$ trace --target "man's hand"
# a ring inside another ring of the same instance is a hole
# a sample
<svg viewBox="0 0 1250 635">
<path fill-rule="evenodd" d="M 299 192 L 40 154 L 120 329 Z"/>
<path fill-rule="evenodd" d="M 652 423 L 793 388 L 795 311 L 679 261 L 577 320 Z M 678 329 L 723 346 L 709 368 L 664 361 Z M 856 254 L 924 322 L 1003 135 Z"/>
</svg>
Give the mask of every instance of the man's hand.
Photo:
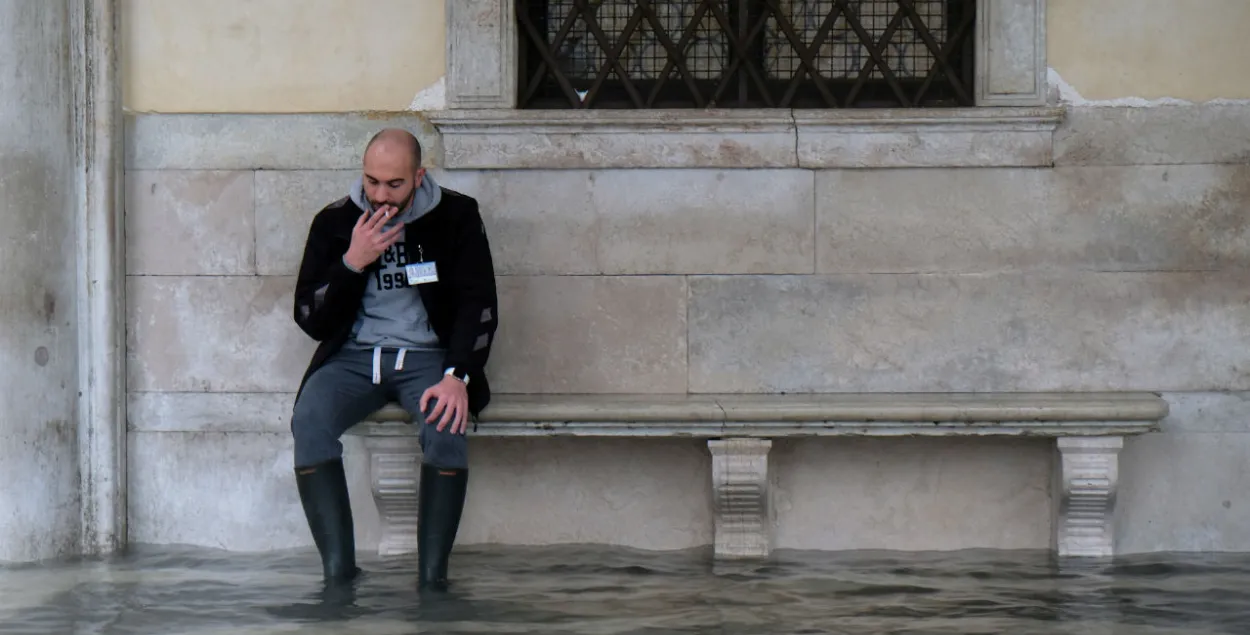
<svg viewBox="0 0 1250 635">
<path fill-rule="evenodd" d="M 452 434 L 464 434 L 467 429 L 468 410 L 467 401 L 467 389 L 465 384 L 456 378 L 449 376 L 445 376 L 440 382 L 426 390 L 421 397 L 419 406 L 422 413 L 426 412 L 429 400 L 433 398 L 438 402 L 435 408 L 426 418 L 426 423 L 432 423 L 441 417 L 436 429 L 441 433 L 450 422 Z"/>
<path fill-rule="evenodd" d="M 358 219 L 353 229 L 350 245 L 344 257 L 345 261 L 355 269 L 362 270 L 374 262 L 385 250 L 396 242 L 403 228 L 402 223 L 388 231 L 383 231 L 382 226 L 399 211 L 391 206 L 384 206 L 370 214 L 367 210 Z"/>
</svg>

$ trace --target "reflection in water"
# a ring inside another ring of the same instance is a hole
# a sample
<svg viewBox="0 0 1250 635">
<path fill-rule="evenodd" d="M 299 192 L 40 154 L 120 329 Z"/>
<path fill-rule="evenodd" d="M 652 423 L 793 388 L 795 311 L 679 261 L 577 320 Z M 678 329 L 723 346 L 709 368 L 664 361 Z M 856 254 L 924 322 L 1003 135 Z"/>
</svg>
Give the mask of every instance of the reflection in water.
<svg viewBox="0 0 1250 635">
<path fill-rule="evenodd" d="M 230 554 L 202 550 L 139 548 L 118 558 L 0 567 L 0 634 L 150 634 L 357 633 L 361 634 L 442 633 L 557 633 L 637 635 L 667 633 L 822 633 L 878 635 L 1073 634 L 1089 635 L 1250 634 L 1250 556 L 1235 555 L 1134 557 L 1110 563 L 1072 564 L 1038 552 L 899 553 L 895 552 L 814 553 L 781 551 L 765 563 L 712 563 L 706 550 L 662 554 L 612 548 L 563 546 L 544 548 L 459 548 L 453 561 L 455 585 L 448 595 L 421 599 L 415 592 L 415 557 L 362 561 L 369 573 L 354 588 L 331 592 L 320 590 L 320 565 L 314 553 Z"/>
</svg>

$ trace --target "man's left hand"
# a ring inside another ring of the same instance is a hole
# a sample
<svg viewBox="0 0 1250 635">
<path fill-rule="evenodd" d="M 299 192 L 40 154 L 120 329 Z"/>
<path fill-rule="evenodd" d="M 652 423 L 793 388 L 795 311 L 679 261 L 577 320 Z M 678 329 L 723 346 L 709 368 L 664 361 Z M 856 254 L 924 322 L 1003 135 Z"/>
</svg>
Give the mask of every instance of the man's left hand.
<svg viewBox="0 0 1250 635">
<path fill-rule="evenodd" d="M 435 409 L 426 418 L 426 423 L 432 423 L 438 418 L 439 422 L 436 429 L 441 433 L 450 422 L 451 427 L 450 431 L 454 434 L 464 434 L 467 428 L 468 411 L 467 400 L 467 389 L 464 383 L 452 376 L 445 376 L 439 383 L 429 388 L 423 393 L 419 403 L 421 412 L 425 414 L 430 399 L 435 399 L 437 403 Z"/>
</svg>

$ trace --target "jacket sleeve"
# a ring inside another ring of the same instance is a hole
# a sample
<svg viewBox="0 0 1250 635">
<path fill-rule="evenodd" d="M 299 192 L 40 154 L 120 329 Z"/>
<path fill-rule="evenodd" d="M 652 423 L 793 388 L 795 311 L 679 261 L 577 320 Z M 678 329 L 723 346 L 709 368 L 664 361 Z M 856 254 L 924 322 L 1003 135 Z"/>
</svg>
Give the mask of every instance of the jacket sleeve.
<svg viewBox="0 0 1250 635">
<path fill-rule="evenodd" d="M 487 362 L 498 324 L 498 302 L 495 276 L 488 238 L 476 201 L 472 201 L 466 208 L 465 218 L 457 224 L 455 262 L 451 287 L 455 306 L 455 315 L 445 365 L 463 370 L 472 374 L 481 374 Z"/>
<path fill-rule="evenodd" d="M 311 224 L 295 286 L 294 299 L 294 320 L 303 331 L 315 340 L 322 341 L 331 338 L 343 327 L 345 320 L 353 320 L 367 280 L 367 274 L 353 272 L 343 263 L 343 254 L 334 249 L 323 218 L 319 215 Z"/>
</svg>

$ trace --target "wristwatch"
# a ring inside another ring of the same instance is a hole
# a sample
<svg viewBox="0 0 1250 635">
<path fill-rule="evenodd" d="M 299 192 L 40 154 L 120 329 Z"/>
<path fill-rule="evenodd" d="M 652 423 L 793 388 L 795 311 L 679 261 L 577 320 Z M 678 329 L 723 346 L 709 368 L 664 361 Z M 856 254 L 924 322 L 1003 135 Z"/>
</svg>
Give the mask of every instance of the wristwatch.
<svg viewBox="0 0 1250 635">
<path fill-rule="evenodd" d="M 447 376 L 451 376 L 467 385 L 469 382 L 469 376 L 467 372 L 459 370 L 454 367 L 450 367 L 445 370 L 444 374 Z"/>
</svg>

